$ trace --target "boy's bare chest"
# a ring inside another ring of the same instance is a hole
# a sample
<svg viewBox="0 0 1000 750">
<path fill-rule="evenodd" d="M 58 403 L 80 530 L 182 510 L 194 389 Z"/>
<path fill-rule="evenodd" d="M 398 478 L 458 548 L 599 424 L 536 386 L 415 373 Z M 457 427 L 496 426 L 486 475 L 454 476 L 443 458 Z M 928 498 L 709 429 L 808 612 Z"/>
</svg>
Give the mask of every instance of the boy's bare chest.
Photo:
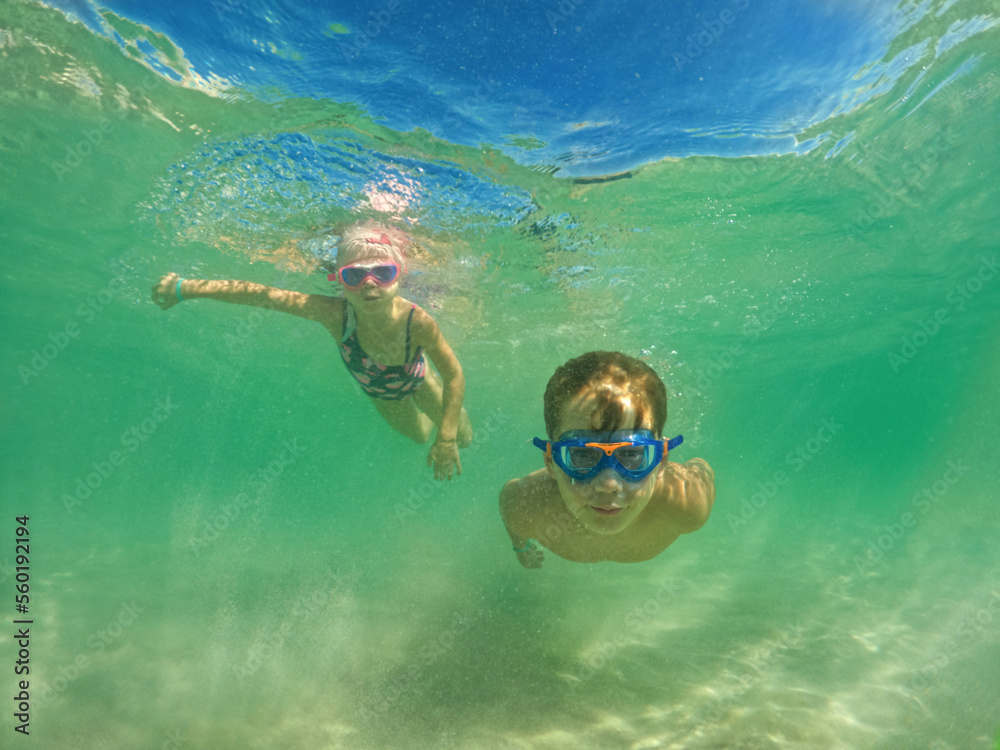
<svg viewBox="0 0 1000 750">
<path fill-rule="evenodd" d="M 544 505 L 544 510 L 533 517 L 534 539 L 558 556 L 574 562 L 592 562 L 611 561 L 625 563 L 646 561 L 661 554 L 679 535 L 672 531 L 665 519 L 657 518 L 653 513 L 648 517 L 639 516 L 627 528 L 616 534 L 599 534 L 589 531 L 569 513 L 557 492 L 555 497 L 550 497 Z"/>
</svg>

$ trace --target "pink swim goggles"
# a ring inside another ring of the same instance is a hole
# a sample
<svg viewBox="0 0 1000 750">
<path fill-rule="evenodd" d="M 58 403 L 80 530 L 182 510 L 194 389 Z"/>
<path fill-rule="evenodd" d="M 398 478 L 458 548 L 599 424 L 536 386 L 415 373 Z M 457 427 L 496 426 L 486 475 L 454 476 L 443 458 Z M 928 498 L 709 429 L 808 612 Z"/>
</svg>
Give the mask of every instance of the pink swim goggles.
<svg viewBox="0 0 1000 750">
<path fill-rule="evenodd" d="M 371 278 L 378 287 L 388 287 L 396 281 L 400 272 L 400 267 L 397 263 L 392 262 L 375 265 L 350 264 L 339 269 L 336 273 L 327 275 L 329 281 L 338 280 L 345 288 L 356 289 L 363 285 L 366 279 Z"/>
</svg>

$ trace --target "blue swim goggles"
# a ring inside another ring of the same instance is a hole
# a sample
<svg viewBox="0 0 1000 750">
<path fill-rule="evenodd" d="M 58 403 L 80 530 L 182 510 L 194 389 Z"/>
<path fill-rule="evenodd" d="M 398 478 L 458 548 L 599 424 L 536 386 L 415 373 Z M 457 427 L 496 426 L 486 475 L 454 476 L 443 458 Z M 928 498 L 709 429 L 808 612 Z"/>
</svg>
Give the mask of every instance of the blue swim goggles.
<svg viewBox="0 0 1000 750">
<path fill-rule="evenodd" d="M 546 452 L 563 471 L 574 480 L 590 481 L 606 468 L 611 468 L 628 481 L 637 482 L 643 479 L 659 465 L 663 457 L 664 444 L 668 451 L 683 443 L 683 436 L 678 436 L 667 441 L 656 438 L 650 430 L 622 430 L 601 433 L 583 430 L 575 430 L 566 433 L 557 441 L 547 441 L 540 438 L 533 438 L 533 444 Z"/>
</svg>

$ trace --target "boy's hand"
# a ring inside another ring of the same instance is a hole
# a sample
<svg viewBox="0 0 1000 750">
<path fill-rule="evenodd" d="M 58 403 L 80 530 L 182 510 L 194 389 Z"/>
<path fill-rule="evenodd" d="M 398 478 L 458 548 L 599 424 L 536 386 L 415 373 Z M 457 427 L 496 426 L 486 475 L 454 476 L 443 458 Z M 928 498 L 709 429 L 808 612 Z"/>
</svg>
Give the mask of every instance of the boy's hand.
<svg viewBox="0 0 1000 750">
<path fill-rule="evenodd" d="M 516 553 L 518 560 L 522 566 L 528 569 L 536 569 L 542 567 L 544 560 L 544 554 L 542 550 L 534 545 L 534 543 L 530 543 L 529 549 L 518 551 Z"/>
<path fill-rule="evenodd" d="M 451 480 L 454 472 L 460 475 L 462 471 L 460 458 L 456 440 L 447 440 L 437 439 L 431 449 L 427 458 L 427 466 L 433 466 L 435 479 L 441 480 L 446 479 Z"/>
<path fill-rule="evenodd" d="M 177 281 L 181 278 L 175 273 L 171 273 L 161 277 L 157 283 L 152 288 L 152 301 L 162 309 L 166 310 L 180 303 L 176 295 L 176 287 Z"/>
</svg>

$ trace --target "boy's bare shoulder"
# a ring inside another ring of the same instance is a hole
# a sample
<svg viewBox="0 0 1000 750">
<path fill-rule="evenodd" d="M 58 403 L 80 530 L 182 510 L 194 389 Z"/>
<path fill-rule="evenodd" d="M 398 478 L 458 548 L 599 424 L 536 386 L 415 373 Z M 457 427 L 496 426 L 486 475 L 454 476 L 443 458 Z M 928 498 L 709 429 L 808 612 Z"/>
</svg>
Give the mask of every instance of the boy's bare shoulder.
<svg viewBox="0 0 1000 750">
<path fill-rule="evenodd" d="M 548 495 L 552 493 L 550 485 L 552 481 L 544 469 L 540 469 L 524 477 L 512 479 L 505 483 L 500 493 L 500 504 L 501 514 L 506 518 L 520 518 L 525 519 L 540 511 L 545 506 Z"/>
<path fill-rule="evenodd" d="M 547 472 L 542 468 L 523 477 L 512 479 L 505 483 L 501 491 L 500 498 L 502 503 L 527 503 L 537 499 L 540 490 L 548 477 Z"/>
<path fill-rule="evenodd" d="M 674 523 L 683 533 L 688 533 L 701 527 L 706 522 L 714 504 L 715 495 L 714 472 L 709 464 L 703 459 L 694 458 L 682 464 L 671 462 L 664 477 L 666 508 Z"/>
<path fill-rule="evenodd" d="M 704 484 L 710 484 L 714 483 L 714 471 L 708 463 L 708 462 L 700 458 L 693 458 L 684 463 L 677 463 L 671 462 L 670 467 L 675 475 L 681 480 L 687 482 L 700 482 Z"/>
</svg>

